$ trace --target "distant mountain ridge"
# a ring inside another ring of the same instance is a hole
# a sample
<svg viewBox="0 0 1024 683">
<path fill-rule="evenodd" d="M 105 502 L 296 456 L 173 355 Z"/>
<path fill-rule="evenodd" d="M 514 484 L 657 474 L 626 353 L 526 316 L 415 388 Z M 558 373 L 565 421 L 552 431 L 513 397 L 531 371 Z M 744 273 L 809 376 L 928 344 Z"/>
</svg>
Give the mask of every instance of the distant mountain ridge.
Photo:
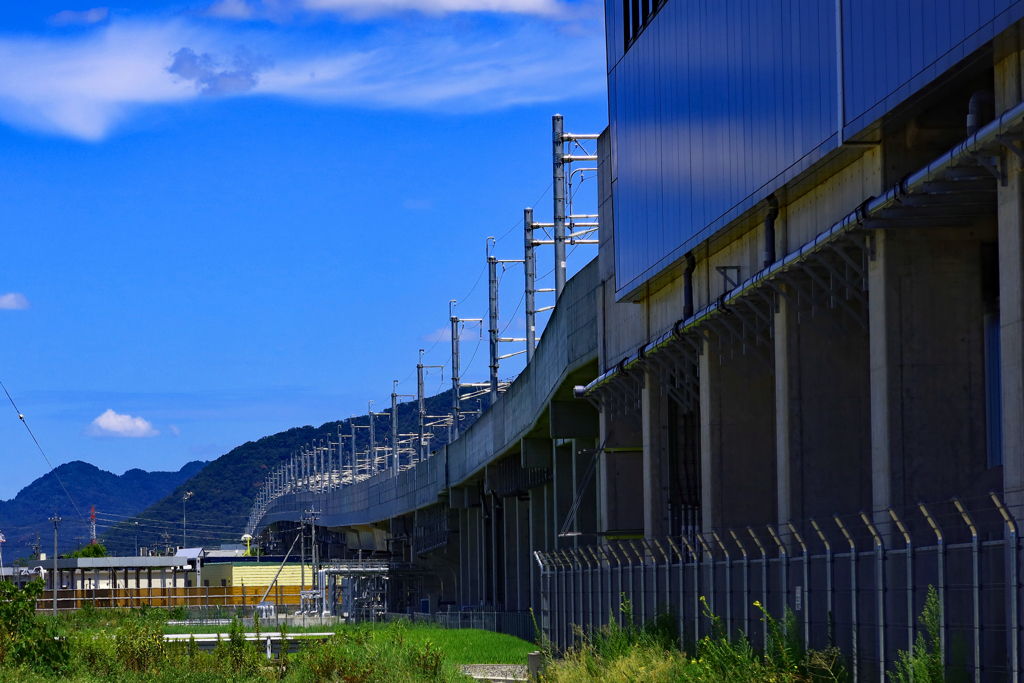
<svg viewBox="0 0 1024 683">
<path fill-rule="evenodd" d="M 112 527 L 100 538 L 111 551 L 120 555 L 132 553 L 136 542 L 140 547 L 159 548 L 183 544 L 182 523 L 183 497 L 186 492 L 193 492 L 185 504 L 187 545 L 192 546 L 215 546 L 227 543 L 239 543 L 254 499 L 266 476 L 295 452 L 316 439 L 337 442 L 339 426 L 343 435 L 350 433 L 351 418 L 325 423 L 319 427 L 307 426 L 293 428 L 240 445 L 210 463 L 191 479 L 179 485 L 168 495 L 134 517 Z M 399 431 L 403 434 L 416 433 L 418 416 L 415 401 L 398 404 Z M 445 415 L 450 411 L 451 390 L 424 399 L 427 415 Z M 387 413 L 375 413 L 374 426 L 378 445 L 384 445 L 390 440 L 390 407 Z M 487 409 L 489 396 L 463 400 L 463 409 L 468 414 L 461 424 L 463 430 L 477 418 L 471 411 Z M 368 442 L 367 418 L 365 414 L 354 418 L 363 428 L 356 431 L 356 450 L 365 450 Z M 431 446 L 435 450 L 447 442 L 445 430 L 439 430 Z"/>
<path fill-rule="evenodd" d="M 192 478 L 208 464 L 204 461 L 191 461 L 175 472 L 148 472 L 136 468 L 117 475 L 82 461 L 74 461 L 61 465 L 24 487 L 12 500 L 0 501 L 0 530 L 6 537 L 4 560 L 28 556 L 37 534 L 41 534 L 43 551 L 53 553 L 53 525 L 46 520 L 56 512 L 62 519 L 59 529 L 59 551 L 63 553 L 89 540 L 89 525 L 78 514 L 88 519 L 90 508 L 94 505 L 98 514 L 97 527 L 100 532 L 112 524 L 114 518 L 121 519 L 134 515 L 161 499 L 183 482 Z M 75 505 L 68 500 L 69 494 Z"/>
</svg>

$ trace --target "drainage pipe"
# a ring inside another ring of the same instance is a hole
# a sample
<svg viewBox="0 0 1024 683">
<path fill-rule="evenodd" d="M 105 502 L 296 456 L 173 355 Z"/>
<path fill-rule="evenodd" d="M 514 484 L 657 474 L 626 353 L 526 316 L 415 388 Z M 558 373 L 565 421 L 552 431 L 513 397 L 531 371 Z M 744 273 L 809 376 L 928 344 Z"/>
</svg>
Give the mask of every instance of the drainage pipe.
<svg viewBox="0 0 1024 683">
<path fill-rule="evenodd" d="M 684 299 L 683 313 L 684 319 L 692 316 L 694 311 L 693 294 L 693 285 L 692 278 L 696 263 L 693 253 L 690 252 L 685 255 L 686 263 L 683 273 Z"/>
<path fill-rule="evenodd" d="M 770 194 L 767 198 L 769 209 L 765 219 L 764 226 L 765 232 L 764 236 L 765 242 L 764 259 L 763 266 L 766 268 L 770 267 L 776 260 L 775 231 L 775 221 L 779 213 L 779 204 L 774 194 Z"/>
<path fill-rule="evenodd" d="M 981 120 L 987 108 L 994 107 L 994 94 L 992 91 L 982 90 L 974 93 L 970 99 L 968 109 L 968 113 L 966 122 L 967 134 L 970 135 L 977 133 L 981 125 Z"/>
</svg>

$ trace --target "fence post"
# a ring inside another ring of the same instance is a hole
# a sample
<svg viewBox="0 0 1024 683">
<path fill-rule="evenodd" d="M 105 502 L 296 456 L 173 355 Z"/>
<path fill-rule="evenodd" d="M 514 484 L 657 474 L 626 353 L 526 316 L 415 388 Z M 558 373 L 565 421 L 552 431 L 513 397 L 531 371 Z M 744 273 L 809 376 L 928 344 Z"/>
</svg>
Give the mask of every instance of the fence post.
<svg viewBox="0 0 1024 683">
<path fill-rule="evenodd" d="M 599 590 L 598 595 L 599 615 L 603 615 L 604 606 L 603 605 L 605 595 L 607 595 L 609 612 L 608 615 L 608 623 L 611 623 L 613 616 L 611 602 L 611 560 L 603 546 L 597 546 L 595 550 L 598 556 L 598 574 Z M 599 626 L 603 624 L 604 620 L 600 617 L 599 622 Z M 607 582 L 604 580 L 603 575 L 607 573 Z M 605 571 L 605 564 L 607 564 L 607 572 Z M 605 584 L 607 584 L 607 591 L 605 591 Z"/>
<path fill-rule="evenodd" d="M 857 609 L 857 551 L 855 543 L 839 516 L 834 514 L 834 519 L 848 542 L 850 547 L 851 565 L 851 617 L 852 641 L 853 683 L 857 683 L 859 676 L 858 626 Z"/>
<path fill-rule="evenodd" d="M 717 616 L 716 605 L 715 575 L 716 571 L 715 562 L 712 551 L 702 533 L 697 533 L 696 537 L 708 559 L 710 569 L 708 590 L 709 606 L 711 613 Z"/>
<path fill-rule="evenodd" d="M 833 620 L 833 562 L 831 545 L 814 518 L 810 518 L 810 522 L 824 545 L 826 552 L 826 614 L 828 634 L 828 640 L 827 644 L 830 648 L 834 643 Z"/>
<path fill-rule="evenodd" d="M 699 640 L 700 599 L 699 580 L 699 556 L 684 534 L 680 538 L 693 561 L 693 591 L 694 613 L 694 626 L 693 641 L 695 645 Z"/>
<path fill-rule="evenodd" d="M 629 546 L 637 557 L 640 565 L 640 602 L 639 625 L 641 629 L 646 621 L 646 571 L 647 567 L 646 558 L 646 552 L 638 549 L 635 543 L 631 539 Z M 631 571 L 631 579 L 633 579 L 632 570 Z"/>
<path fill-rule="evenodd" d="M 993 491 L 989 494 L 1004 520 L 1010 532 L 1010 537 L 1008 545 L 1009 553 L 1009 572 L 1012 579 L 1012 585 L 1007 583 L 1008 598 L 1010 602 L 1010 631 L 1012 635 L 1010 645 L 1012 683 L 1018 683 L 1019 677 L 1019 633 L 1018 594 L 1019 584 L 1017 568 L 1018 541 L 1017 528 L 1015 522 L 1009 512 L 998 497 L 997 493 Z"/>
<path fill-rule="evenodd" d="M 671 601 L 671 586 L 670 563 L 670 557 L 665 551 L 663 547 L 657 539 L 652 539 L 653 543 L 662 556 L 665 562 L 665 577 L 666 599 L 664 604 L 666 609 L 670 609 Z M 656 617 L 658 612 L 657 597 L 658 593 L 657 588 L 658 583 L 657 579 L 658 575 L 658 568 L 656 560 L 655 562 L 655 584 L 656 588 L 655 593 L 656 598 L 655 611 Z M 652 559 L 654 557 L 652 551 Z"/>
<path fill-rule="evenodd" d="M 945 604 L 945 557 L 944 536 L 933 517 L 923 502 L 919 502 L 918 507 L 937 537 L 937 573 L 938 593 L 940 605 L 939 643 L 941 660 L 944 668 L 946 661 L 946 646 L 945 625 L 946 621 Z"/>
<path fill-rule="evenodd" d="M 809 562 L 810 558 L 807 546 L 791 520 L 787 522 L 791 533 L 802 548 L 802 566 L 803 572 L 802 603 L 801 608 L 803 612 L 804 632 L 804 639 L 805 647 L 810 648 L 810 603 Z"/>
<path fill-rule="evenodd" d="M 600 588 L 600 580 L 601 562 L 593 546 L 588 546 L 587 549 L 594 561 L 594 565 L 589 570 L 589 623 L 591 634 L 595 631 L 595 626 L 600 626 L 600 618 L 598 617 L 595 624 L 595 601 L 594 597 L 595 589 L 595 581 L 594 574 L 596 569 L 598 574 L 597 583 Z M 598 599 L 596 603 L 599 608 L 600 599 Z M 590 565 L 590 560 L 588 557 L 588 568 Z"/>
<path fill-rule="evenodd" d="M 914 597 L 913 592 L 914 588 L 913 577 L 913 550 L 912 539 L 902 522 L 893 508 L 889 508 L 888 511 L 897 528 L 903 535 L 905 542 L 905 549 L 907 556 L 907 566 L 906 570 L 907 576 L 907 607 L 908 629 L 908 655 L 912 656 L 913 652 L 915 635 L 914 618 Z"/>
<path fill-rule="evenodd" d="M 761 554 L 761 580 L 762 594 L 761 609 L 764 615 L 767 615 L 767 601 L 768 597 L 767 576 L 767 558 L 766 551 L 752 527 L 748 525 L 747 530 L 754 541 Z M 768 644 L 768 637 L 767 620 L 762 618 L 764 625 L 762 629 L 763 633 L 763 650 L 767 654 Z"/>
<path fill-rule="evenodd" d="M 885 621 L 884 598 L 885 583 L 884 566 L 884 544 L 881 536 L 865 512 L 861 511 L 860 516 L 874 538 L 876 553 L 876 586 L 877 604 L 876 608 L 878 639 L 878 652 L 880 681 L 885 680 Z"/>
<path fill-rule="evenodd" d="M 973 609 L 974 651 L 974 677 L 975 683 L 980 683 L 981 664 L 980 659 L 980 606 L 979 575 L 980 547 L 977 529 L 971 516 L 958 497 L 954 496 L 952 500 L 969 528 L 972 536 L 972 587 Z"/>
<path fill-rule="evenodd" d="M 749 557 L 745 548 L 734 530 L 730 529 L 729 532 L 741 551 L 742 555 L 743 583 L 743 603 L 744 635 L 749 641 L 750 635 L 749 626 L 750 628 L 749 609 L 750 605 L 749 586 Z"/>
<path fill-rule="evenodd" d="M 765 525 L 770 535 L 775 542 L 779 551 L 780 569 L 781 605 L 780 619 L 783 634 L 788 634 L 788 628 L 785 617 L 785 611 L 788 606 L 788 552 L 786 546 L 782 542 L 777 533 L 772 525 Z"/>
<path fill-rule="evenodd" d="M 727 640 L 731 642 L 732 632 L 732 610 L 731 606 L 732 586 L 732 581 L 731 570 L 732 566 L 731 557 L 727 549 L 716 531 L 712 531 L 712 536 L 719 546 L 725 556 L 725 560 L 726 618 Z"/>
<path fill-rule="evenodd" d="M 667 540 L 671 548 L 679 558 L 679 579 L 678 583 L 679 589 L 678 627 L 679 633 L 679 643 L 680 651 L 684 650 L 684 620 L 683 616 L 684 608 L 684 575 L 683 571 L 684 559 L 682 553 L 670 536 Z"/>
<path fill-rule="evenodd" d="M 616 619 L 620 627 L 622 626 L 621 601 L 624 594 L 622 588 L 622 564 L 611 542 L 609 542 L 608 549 L 616 563 L 616 570 L 618 576 L 616 598 L 618 602 L 618 608 L 616 609 L 615 605 L 610 602 L 610 609 L 615 611 Z M 609 566 L 609 592 L 611 592 L 611 569 Z"/>
</svg>

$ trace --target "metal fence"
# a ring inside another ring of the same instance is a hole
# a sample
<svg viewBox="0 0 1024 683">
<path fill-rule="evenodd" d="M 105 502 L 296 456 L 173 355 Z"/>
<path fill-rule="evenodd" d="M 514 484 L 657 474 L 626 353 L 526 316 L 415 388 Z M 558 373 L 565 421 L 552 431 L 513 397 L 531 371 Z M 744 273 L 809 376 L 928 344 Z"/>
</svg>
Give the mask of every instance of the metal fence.
<svg viewBox="0 0 1024 683">
<path fill-rule="evenodd" d="M 767 647 L 764 613 L 782 624 L 788 607 L 806 645 L 811 648 L 839 647 L 854 683 L 885 680 L 901 650 L 912 652 L 917 635 L 923 631 L 919 618 L 931 587 L 937 592 L 941 615 L 938 647 L 949 670 L 963 670 L 974 682 L 1017 680 L 1020 673 L 1019 548 L 1015 518 L 994 493 L 969 505 L 956 498 L 939 513 L 920 503 L 913 519 L 887 509 L 885 523 L 866 514 L 772 527 L 729 529 L 687 537 L 610 541 L 601 545 L 535 553 L 541 568 L 542 590 L 539 618 L 541 628 L 555 647 L 563 650 L 573 645 L 580 636 L 614 620 L 622 626 L 630 615 L 637 626 L 668 613 L 678 629 L 680 647 L 693 653 L 697 641 L 711 633 L 714 614 L 730 639 L 746 637 L 756 650 Z"/>
</svg>

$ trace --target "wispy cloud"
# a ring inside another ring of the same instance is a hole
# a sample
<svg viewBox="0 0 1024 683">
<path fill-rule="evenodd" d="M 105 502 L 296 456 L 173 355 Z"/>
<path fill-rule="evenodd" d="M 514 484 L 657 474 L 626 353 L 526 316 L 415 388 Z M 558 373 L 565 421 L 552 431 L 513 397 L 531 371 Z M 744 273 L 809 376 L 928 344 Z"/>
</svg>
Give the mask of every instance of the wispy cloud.
<svg viewBox="0 0 1024 683">
<path fill-rule="evenodd" d="M 178 105 L 209 96 L 276 96 L 332 105 L 455 112 L 482 111 L 598 93 L 605 88 L 603 37 L 599 23 L 591 16 L 592 30 L 580 33 L 576 24 L 527 18 L 461 33 L 445 19 L 381 26 L 352 38 L 315 46 L 298 41 L 289 42 L 273 32 L 251 29 L 239 33 L 234 24 L 206 25 L 183 20 L 151 22 L 114 21 L 79 35 L 63 37 L 0 37 L 0 119 L 18 127 L 88 140 L 103 139 L 121 122 L 153 105 Z"/>
<path fill-rule="evenodd" d="M 433 332 L 422 336 L 422 340 L 425 342 L 429 342 L 433 343 L 443 341 L 451 341 L 451 330 L 449 325 L 445 327 L 439 328 Z"/>
<path fill-rule="evenodd" d="M 296 14 L 307 13 L 329 13 L 341 15 L 349 18 L 364 19 L 405 12 L 414 12 L 434 16 L 456 13 L 487 13 L 544 16 L 552 17 L 563 15 L 571 7 L 557 0 L 217 0 L 207 10 L 207 15 L 228 19 L 242 20 L 271 18 L 279 20 Z"/>
<path fill-rule="evenodd" d="M 139 437 L 150 437 L 159 435 L 159 431 L 153 428 L 152 424 L 141 417 L 135 417 L 125 414 L 118 414 L 113 409 L 109 409 L 93 420 L 91 424 L 86 428 L 85 433 L 90 436 Z"/>
<path fill-rule="evenodd" d="M 0 310 L 22 310 L 27 309 L 31 306 L 28 300 L 22 293 L 7 293 L 0 296 Z"/>
<path fill-rule="evenodd" d="M 109 12 L 107 7 L 99 7 L 83 11 L 64 10 L 53 15 L 48 19 L 48 23 L 57 26 L 63 26 L 75 24 L 86 25 L 98 23 L 107 19 Z"/>
</svg>

